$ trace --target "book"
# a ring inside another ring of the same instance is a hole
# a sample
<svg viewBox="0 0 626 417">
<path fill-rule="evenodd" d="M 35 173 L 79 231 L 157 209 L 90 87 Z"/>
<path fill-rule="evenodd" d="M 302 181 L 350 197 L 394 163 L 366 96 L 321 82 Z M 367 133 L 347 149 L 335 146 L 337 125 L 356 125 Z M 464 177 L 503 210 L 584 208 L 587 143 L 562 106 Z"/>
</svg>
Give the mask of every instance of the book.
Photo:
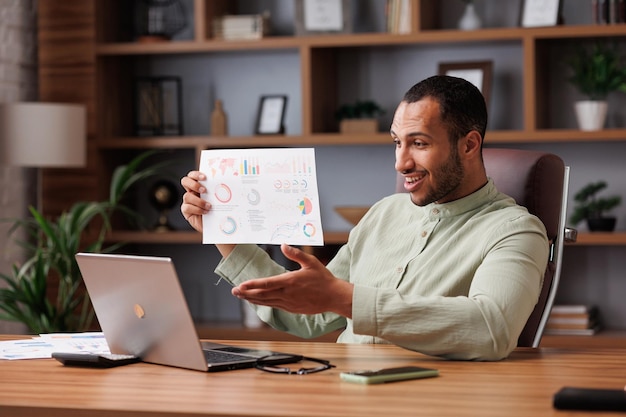
<svg viewBox="0 0 626 417">
<path fill-rule="evenodd" d="M 546 328 L 545 333 L 547 335 L 565 335 L 586 336 L 590 336 L 596 334 L 600 329 L 600 327 L 592 327 L 594 328 L 578 329 L 562 329 Z"/>
<path fill-rule="evenodd" d="M 593 314 L 585 313 L 564 313 L 552 312 L 550 315 L 551 320 L 553 318 L 557 320 L 562 319 L 567 319 L 588 320 L 590 316 L 594 315 Z"/>
<path fill-rule="evenodd" d="M 583 313 L 587 314 L 591 311 L 596 309 L 596 307 L 582 304 L 562 304 L 560 305 L 555 305 L 552 307 L 551 314 L 566 314 Z"/>
<path fill-rule="evenodd" d="M 413 3 L 409 0 L 387 0 L 386 6 L 387 30 L 389 33 L 398 34 L 406 34 L 411 32 L 412 14 L 411 9 Z"/>
<path fill-rule="evenodd" d="M 588 326 L 595 320 L 588 317 L 582 318 L 572 317 L 574 318 L 566 317 L 549 317 L 547 324 L 550 325 L 556 325 L 556 326 L 560 325 L 567 326 L 567 325 L 574 326 Z"/>
<path fill-rule="evenodd" d="M 269 33 L 269 15 L 226 15 L 213 19 L 213 36 L 218 39 L 232 40 L 243 39 L 261 39 Z"/>
<path fill-rule="evenodd" d="M 597 307 L 586 305 L 556 305 L 553 308 L 546 324 L 546 334 L 594 334 L 600 328 L 600 324 Z"/>
<path fill-rule="evenodd" d="M 568 323 L 558 322 L 556 323 L 549 320 L 546 325 L 546 329 L 561 329 L 566 330 L 571 329 L 569 330 L 578 329 L 586 329 L 595 327 L 599 324 L 595 322 L 584 322 L 580 323 L 572 322 Z"/>
</svg>

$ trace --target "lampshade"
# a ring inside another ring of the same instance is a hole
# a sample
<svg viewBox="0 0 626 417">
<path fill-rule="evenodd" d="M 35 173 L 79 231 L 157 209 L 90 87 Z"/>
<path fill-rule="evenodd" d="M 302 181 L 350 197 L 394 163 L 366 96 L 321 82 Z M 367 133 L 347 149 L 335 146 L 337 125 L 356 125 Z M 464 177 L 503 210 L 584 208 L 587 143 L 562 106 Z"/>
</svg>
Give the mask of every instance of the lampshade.
<svg viewBox="0 0 626 417">
<path fill-rule="evenodd" d="M 31 102 L 0 103 L 0 163 L 10 165 L 28 167 L 80 167 L 86 165 L 86 111 L 84 105 Z"/>
</svg>

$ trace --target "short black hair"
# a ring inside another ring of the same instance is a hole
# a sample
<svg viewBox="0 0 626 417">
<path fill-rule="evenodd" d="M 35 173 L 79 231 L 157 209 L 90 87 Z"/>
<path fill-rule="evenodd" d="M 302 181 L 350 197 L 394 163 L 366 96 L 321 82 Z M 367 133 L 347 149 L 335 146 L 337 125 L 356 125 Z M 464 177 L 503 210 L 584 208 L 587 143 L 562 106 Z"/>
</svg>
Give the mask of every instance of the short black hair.
<svg viewBox="0 0 626 417">
<path fill-rule="evenodd" d="M 425 79 L 411 87 L 402 98 L 404 102 L 413 103 L 430 96 L 439 103 L 442 121 L 447 127 L 450 139 L 454 143 L 474 129 L 479 132 L 484 140 L 488 118 L 485 100 L 480 90 L 471 83 L 461 78 L 444 75 L 436 75 Z"/>
</svg>

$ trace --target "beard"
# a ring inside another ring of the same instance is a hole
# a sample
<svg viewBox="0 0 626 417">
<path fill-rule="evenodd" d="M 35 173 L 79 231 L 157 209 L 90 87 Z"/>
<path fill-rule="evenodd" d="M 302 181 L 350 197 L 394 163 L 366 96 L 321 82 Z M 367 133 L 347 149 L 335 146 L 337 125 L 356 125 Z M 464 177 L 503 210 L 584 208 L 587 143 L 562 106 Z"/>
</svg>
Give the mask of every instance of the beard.
<svg viewBox="0 0 626 417">
<path fill-rule="evenodd" d="M 429 173 L 429 177 L 436 180 L 431 182 L 431 186 L 424 197 L 420 199 L 415 195 L 411 193 L 411 199 L 413 203 L 419 206 L 424 206 L 441 200 L 453 193 L 459 186 L 464 176 L 464 169 L 461 163 L 457 148 L 453 145 L 449 158 L 436 170 Z"/>
</svg>

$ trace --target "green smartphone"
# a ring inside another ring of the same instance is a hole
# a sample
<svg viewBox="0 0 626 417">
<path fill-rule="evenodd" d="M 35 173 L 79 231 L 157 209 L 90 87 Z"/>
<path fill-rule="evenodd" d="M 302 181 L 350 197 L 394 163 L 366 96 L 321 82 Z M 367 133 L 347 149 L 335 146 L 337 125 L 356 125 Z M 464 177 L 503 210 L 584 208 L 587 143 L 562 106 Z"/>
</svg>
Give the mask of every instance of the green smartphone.
<svg viewBox="0 0 626 417">
<path fill-rule="evenodd" d="M 404 367 L 386 368 L 378 370 L 367 370 L 339 373 L 342 380 L 349 382 L 364 384 L 374 384 L 397 381 L 424 378 L 439 376 L 439 371 L 435 369 L 413 366 L 406 366 Z"/>
</svg>

